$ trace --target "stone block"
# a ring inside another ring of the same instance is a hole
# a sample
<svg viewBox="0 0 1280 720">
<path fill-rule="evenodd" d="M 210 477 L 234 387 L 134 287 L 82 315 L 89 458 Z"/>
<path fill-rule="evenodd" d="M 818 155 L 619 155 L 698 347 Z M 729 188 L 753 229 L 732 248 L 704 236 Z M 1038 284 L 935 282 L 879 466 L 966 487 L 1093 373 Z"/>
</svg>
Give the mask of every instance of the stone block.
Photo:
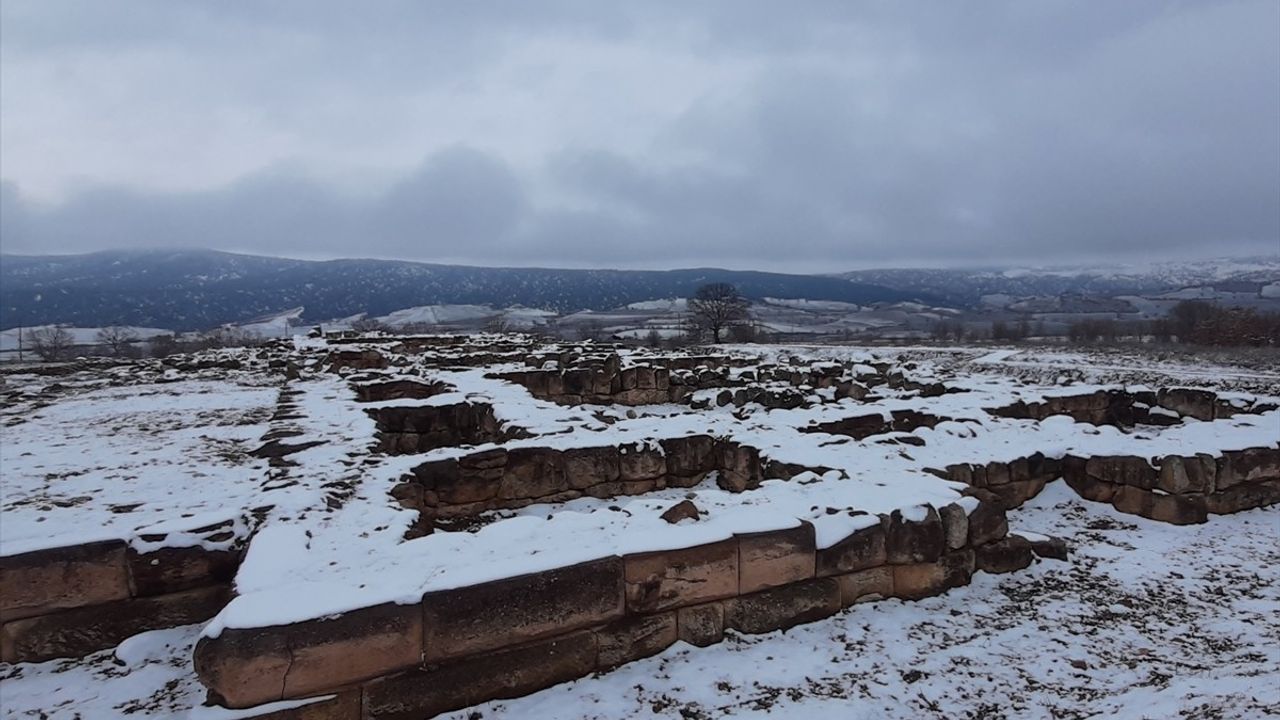
<svg viewBox="0 0 1280 720">
<path fill-rule="evenodd" d="M 194 649 L 193 662 L 196 674 L 200 681 L 209 691 L 209 699 L 214 703 L 231 708 L 246 708 L 283 699 L 284 681 L 292 659 L 286 634 L 279 632 L 268 632 L 258 628 L 247 629 L 226 629 L 216 638 L 201 638 Z"/>
<path fill-rule="evenodd" d="M 1012 481 L 1003 485 L 990 486 L 990 490 L 998 497 L 1001 504 L 1006 510 L 1017 508 L 1040 493 L 1045 488 L 1046 478 L 1041 477 L 1020 481 Z"/>
<path fill-rule="evenodd" d="M 597 448 L 575 448 L 564 451 L 564 473 L 569 487 L 580 490 L 586 489 L 598 484 L 616 482 L 619 476 L 619 455 L 616 447 L 599 447 Z"/>
<path fill-rule="evenodd" d="M 964 508 L 957 504 L 953 503 L 944 506 L 939 509 L 939 515 L 942 522 L 945 541 L 947 550 L 957 550 L 966 546 L 968 542 L 969 522 L 968 515 Z"/>
<path fill-rule="evenodd" d="M 1238 451 L 1225 451 L 1217 461 L 1217 488 L 1225 489 L 1241 483 L 1276 479 L 1280 479 L 1280 449 L 1272 448 L 1254 448 Z"/>
<path fill-rule="evenodd" d="M 493 700 L 520 697 L 594 672 L 597 659 L 597 634 L 591 630 L 571 634 L 487 653 L 444 664 L 437 664 L 368 682 L 363 687 L 363 720 L 419 720 Z"/>
<path fill-rule="evenodd" d="M 54 658 L 81 657 L 95 651 L 113 647 L 130 636 L 149 630 L 174 627 L 204 621 L 218 613 L 230 598 L 228 586 L 212 586 L 168 595 L 115 601 L 99 605 L 77 608 L 53 614 L 26 618 L 5 623 L 0 631 L 0 660 L 7 662 L 37 662 Z"/>
<path fill-rule="evenodd" d="M 646 613 L 731 597 L 739 594 L 739 548 L 736 538 L 723 541 L 680 549 L 631 555 L 624 557 L 627 610 L 634 613 Z"/>
<path fill-rule="evenodd" d="M 1085 463 L 1086 474 L 1097 479 L 1119 485 L 1126 485 L 1149 490 L 1156 486 L 1157 472 L 1147 459 L 1131 456 L 1099 456 L 1087 459 Z"/>
<path fill-rule="evenodd" d="M 1173 524 L 1196 524 L 1206 522 L 1208 511 L 1204 495 L 1198 494 L 1175 495 L 1141 489 L 1130 486 L 1121 486 L 1113 499 L 1113 504 L 1116 510 L 1150 519 Z"/>
<path fill-rule="evenodd" d="M 725 601 L 725 626 L 747 634 L 766 633 L 825 618 L 840 610 L 840 586 L 835 578 L 817 578 L 730 599 Z"/>
<path fill-rule="evenodd" d="M 1202 454 L 1191 457 L 1167 456 L 1161 460 L 1156 487 L 1166 492 L 1175 494 L 1196 493 L 1211 493 L 1215 488 L 1215 480 L 1217 473 L 1217 464 L 1215 458 L 1206 454 Z"/>
<path fill-rule="evenodd" d="M 931 562 L 927 562 L 892 566 L 893 578 L 893 595 L 902 599 L 915 600 L 940 594 L 951 588 L 967 585 L 970 580 L 975 567 L 974 551 L 968 548 L 946 554 Z"/>
<path fill-rule="evenodd" d="M 176 548 L 162 548 L 142 555 L 130 549 L 126 555 L 136 595 L 147 596 L 167 594 L 204 586 L 230 584 L 239 565 L 239 553 L 227 550 L 207 550 L 199 546 Z"/>
<path fill-rule="evenodd" d="M 815 574 L 815 535 L 813 526 L 805 521 L 795 528 L 773 531 L 737 535 L 739 546 L 739 594 L 745 594 L 813 578 Z"/>
<path fill-rule="evenodd" d="M 637 443 L 619 448 L 619 477 L 623 481 L 652 480 L 663 476 L 666 471 L 666 459 L 659 447 L 654 447 L 647 443 Z"/>
<path fill-rule="evenodd" d="M 732 442 L 718 442 L 719 472 L 718 485 L 723 489 L 733 492 L 739 492 L 759 486 L 763 479 L 762 467 L 757 449 L 752 447 Z"/>
<path fill-rule="evenodd" d="M 361 720 L 362 693 L 357 689 L 340 692 L 324 699 L 302 705 L 251 716 L 253 720 Z"/>
<path fill-rule="evenodd" d="M 520 498 L 537 499 L 570 489 L 566 479 L 565 466 L 561 453 L 557 449 L 536 448 L 517 448 L 509 451 L 498 491 L 498 499 L 516 499 Z"/>
<path fill-rule="evenodd" d="M 1089 501 L 1110 503 L 1113 499 L 1120 486 L 1081 473 L 1065 475 L 1064 479 L 1068 486 L 1083 498 Z"/>
<path fill-rule="evenodd" d="M 656 614 L 626 617 L 604 628 L 597 632 L 598 661 L 597 668 L 604 670 L 657 654 L 674 644 L 678 638 L 676 611 Z"/>
<path fill-rule="evenodd" d="M 1238 485 L 1206 496 L 1205 499 L 1207 511 L 1215 514 L 1227 514 L 1280 503 L 1280 480 L 1263 480 Z"/>
<path fill-rule="evenodd" d="M 677 610 L 678 639 L 699 647 L 705 647 L 720 642 L 723 638 L 725 624 L 723 603 L 713 602 L 692 606 L 682 607 Z"/>
<path fill-rule="evenodd" d="M 131 594 L 125 544 L 120 541 L 109 541 L 42 550 L 0 557 L 0 622 L 46 614 L 66 609 L 95 605 L 128 598 Z"/>
<path fill-rule="evenodd" d="M 623 563 L 621 558 L 613 557 L 561 568 L 454 589 L 431 592 L 424 595 L 424 652 L 428 662 L 476 653 L 518 643 L 565 633 L 581 628 L 604 624 L 623 615 Z"/>
<path fill-rule="evenodd" d="M 977 569 L 990 573 L 1005 573 L 1027 568 L 1033 561 L 1033 551 L 1029 541 L 1019 535 L 1006 535 L 1008 536 L 974 547 Z"/>
<path fill-rule="evenodd" d="M 685 477 L 700 477 L 717 468 L 717 458 L 714 438 L 707 435 L 692 435 L 683 437 L 662 440 L 661 445 L 665 454 L 667 475 Z"/>
<path fill-rule="evenodd" d="M 343 613 L 335 617 L 284 626 L 276 631 L 286 636 L 293 660 L 283 682 L 285 698 L 305 697 L 420 664 L 423 656 L 423 634 L 422 613 L 420 605 L 385 604 Z"/>
<path fill-rule="evenodd" d="M 880 517 L 876 523 L 856 531 L 830 547 L 816 551 L 816 575 L 822 577 L 838 575 L 883 565 L 887 562 L 885 539 L 885 529 L 887 518 Z"/>
<path fill-rule="evenodd" d="M 909 567 L 907 566 L 889 566 L 885 565 L 836 576 L 840 588 L 841 606 L 846 607 L 855 603 L 880 599 L 894 596 L 894 587 L 895 567 Z"/>
<path fill-rule="evenodd" d="M 1216 416 L 1216 394 L 1211 391 L 1188 388 L 1165 388 L 1158 391 L 1157 396 L 1157 402 L 1160 406 L 1174 411 L 1181 415 L 1205 421 L 1213 420 Z"/>
<path fill-rule="evenodd" d="M 939 514 L 933 507 L 927 506 L 922 510 L 918 508 L 911 510 L 906 516 L 901 510 L 891 513 L 886 530 L 886 551 L 887 561 L 891 564 L 908 564 L 934 561 L 942 555 L 946 545 L 943 527 Z"/>
<path fill-rule="evenodd" d="M 973 547 L 1006 536 L 1008 529 L 1007 519 L 1004 508 L 997 497 L 988 491 L 978 490 L 971 490 L 967 492 L 979 500 L 979 504 L 969 515 L 969 537 L 968 546 Z"/>
</svg>

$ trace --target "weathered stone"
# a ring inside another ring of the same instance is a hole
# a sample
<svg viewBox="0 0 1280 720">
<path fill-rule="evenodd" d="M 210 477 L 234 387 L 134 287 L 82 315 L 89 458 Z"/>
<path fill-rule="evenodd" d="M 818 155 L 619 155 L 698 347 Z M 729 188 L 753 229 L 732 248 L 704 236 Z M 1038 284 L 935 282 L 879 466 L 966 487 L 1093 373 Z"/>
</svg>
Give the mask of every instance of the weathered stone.
<svg viewBox="0 0 1280 720">
<path fill-rule="evenodd" d="M 1002 538 L 974 547 L 977 569 L 990 573 L 1007 573 L 1028 567 L 1034 559 L 1030 542 L 1018 535 L 1010 534 Z"/>
<path fill-rule="evenodd" d="M 939 508 L 939 515 L 942 522 L 947 550 L 956 550 L 966 546 L 968 541 L 969 523 L 967 512 L 958 504 L 952 503 Z"/>
<path fill-rule="evenodd" d="M 565 476 L 565 466 L 560 451 L 548 448 L 517 448 L 509 451 L 504 473 L 499 486 L 498 497 L 502 499 L 525 498 L 541 498 L 570 488 Z"/>
<path fill-rule="evenodd" d="M 671 476 L 692 477 L 700 477 L 717 468 L 717 459 L 714 439 L 706 435 L 694 435 L 667 439 L 660 442 L 666 457 L 666 473 Z"/>
<path fill-rule="evenodd" d="M 883 565 L 887 562 L 885 543 L 885 529 L 887 518 L 872 516 L 873 524 L 855 531 L 846 538 L 827 548 L 816 551 L 816 575 L 822 577 L 838 575 Z"/>
<path fill-rule="evenodd" d="M 739 551 L 739 594 L 746 594 L 811 578 L 815 576 L 815 533 L 812 524 L 803 521 L 798 527 L 790 529 L 738 535 Z"/>
<path fill-rule="evenodd" d="M 1174 411 L 1181 415 L 1207 421 L 1215 419 L 1216 399 L 1216 394 L 1210 391 L 1187 388 L 1165 388 L 1158 391 L 1157 396 L 1157 402 L 1160 406 Z"/>
<path fill-rule="evenodd" d="M 563 457 L 565 478 L 570 488 L 583 490 L 602 483 L 615 482 L 619 477 L 619 455 L 616 447 L 599 447 L 597 448 L 575 448 L 564 451 Z"/>
<path fill-rule="evenodd" d="M 690 500 L 683 500 L 669 508 L 661 514 L 661 519 L 669 523 L 675 524 L 683 520 L 693 520 L 695 521 L 699 519 L 699 510 Z"/>
<path fill-rule="evenodd" d="M 652 446 L 648 443 L 636 443 L 632 445 L 623 446 L 619 450 L 619 458 L 620 480 L 625 481 L 650 480 L 663 476 L 666 470 L 666 460 L 660 448 Z"/>
<path fill-rule="evenodd" d="M 1113 499 L 1120 486 L 1094 478 L 1083 473 L 1066 475 L 1064 479 L 1068 486 L 1083 498 L 1089 501 L 1110 503 Z"/>
<path fill-rule="evenodd" d="M 895 567 L 907 567 L 905 566 L 889 566 L 885 565 L 836 576 L 840 586 L 841 607 L 846 607 L 855 603 L 887 598 L 894 596 L 894 579 Z"/>
<path fill-rule="evenodd" d="M 125 544 L 119 540 L 56 548 L 0 557 L 0 622 L 45 614 L 65 609 L 94 605 L 124 599 L 131 596 Z"/>
<path fill-rule="evenodd" d="M 739 492 L 757 487 L 763 479 L 762 467 L 757 449 L 752 447 L 732 442 L 719 442 L 718 447 L 720 473 L 718 479 L 718 485 L 723 489 L 733 492 Z"/>
<path fill-rule="evenodd" d="M 136 596 L 161 595 L 204 586 L 229 584 L 233 579 L 239 563 L 238 553 L 227 550 L 207 550 L 199 546 L 174 548 L 163 548 L 143 554 L 128 550 L 127 558 Z"/>
<path fill-rule="evenodd" d="M 284 698 L 301 697 L 344 686 L 421 663 L 423 655 L 423 630 L 421 606 L 385 604 L 342 613 L 335 617 L 315 620 L 282 627 L 277 631 L 285 636 L 293 658 L 284 679 Z"/>
<path fill-rule="evenodd" d="M 1206 496 L 1205 500 L 1207 511 L 1216 514 L 1227 514 L 1280 503 L 1280 479 L 1256 481 L 1238 485 Z"/>
<path fill-rule="evenodd" d="M 824 618 L 840 611 L 840 589 L 838 581 L 833 578 L 816 578 L 737 597 L 725 601 L 725 626 L 749 634 L 767 633 Z"/>
<path fill-rule="evenodd" d="M 246 629 L 226 629 L 216 638 L 201 638 L 194 649 L 193 663 L 195 671 L 201 683 L 209 689 L 210 701 L 231 708 L 243 708 L 283 699 L 284 681 L 292 660 L 286 634 L 278 632 L 266 632 L 256 628 Z"/>
<path fill-rule="evenodd" d="M 1113 505 L 1118 511 L 1173 524 L 1196 524 L 1206 522 L 1208 512 L 1204 494 L 1190 494 L 1176 495 L 1146 490 L 1129 486 L 1121 486 L 1113 499 Z"/>
<path fill-rule="evenodd" d="M 997 497 L 988 491 L 975 489 L 967 492 L 979 500 L 979 505 L 968 515 L 969 537 L 968 546 L 973 547 L 1006 536 L 1008 527 L 1005 511 Z"/>
<path fill-rule="evenodd" d="M 975 566 L 974 551 L 967 548 L 946 554 L 931 562 L 891 566 L 893 574 L 893 595 L 903 599 L 916 600 L 942 593 L 949 589 L 969 584 Z"/>
<path fill-rule="evenodd" d="M 425 658 L 430 662 L 484 651 L 606 623 L 621 616 L 624 609 L 622 559 L 614 557 L 471 586 L 427 593 L 423 598 Z"/>
<path fill-rule="evenodd" d="M 636 660 L 655 655 L 675 643 L 678 638 L 676 613 L 672 611 L 658 614 L 626 617 L 597 632 L 598 660 L 597 665 L 598 669 L 609 669 Z"/>
<path fill-rule="evenodd" d="M 1009 465 L 1005 463 L 993 461 L 986 465 L 986 487 L 992 487 L 1008 483 L 1011 479 Z"/>
<path fill-rule="evenodd" d="M 919 519 L 911 519 L 914 515 L 904 516 L 903 511 L 895 511 L 890 515 L 886 533 L 886 551 L 887 561 L 891 564 L 908 564 L 934 561 L 942 555 L 946 545 L 942 523 L 937 511 L 930 505 L 912 510 L 919 513 Z"/>
<path fill-rule="evenodd" d="M 705 647 L 719 642 L 723 639 L 724 626 L 724 605 L 718 601 L 699 605 L 682 607 L 677 610 L 678 639 L 699 647 Z"/>
<path fill-rule="evenodd" d="M 1065 561 L 1069 560 L 1069 547 L 1064 539 L 1055 537 L 1045 537 L 1043 538 L 1028 538 L 1033 552 L 1037 557 Z"/>
<path fill-rule="evenodd" d="M 1003 485 L 995 485 L 990 487 L 991 492 L 998 497 L 1001 505 L 1007 510 L 1017 508 L 1040 493 L 1046 485 L 1046 478 L 1040 477 L 1023 481 L 1012 481 Z"/>
<path fill-rule="evenodd" d="M 629 612 L 646 613 L 736 596 L 739 591 L 739 548 L 735 539 L 680 549 L 625 556 L 626 605 Z"/>
<path fill-rule="evenodd" d="M 584 676 L 594 671 L 597 658 L 596 632 L 584 631 L 559 637 L 505 649 L 374 680 L 363 685 L 364 720 L 418 720 L 492 700 L 518 697 Z"/>
<path fill-rule="evenodd" d="M 1161 461 L 1156 487 L 1167 492 L 1176 494 L 1213 492 L 1217 470 L 1216 460 L 1211 456 L 1203 454 L 1192 457 L 1166 456 Z"/>
<path fill-rule="evenodd" d="M 1090 458 L 1085 462 L 1085 471 L 1087 475 L 1111 483 L 1130 486 L 1149 490 L 1156 486 L 1157 472 L 1147 459 L 1130 456 L 1099 456 Z"/>
<path fill-rule="evenodd" d="M 1224 451 L 1217 462 L 1217 488 L 1225 489 L 1244 482 L 1255 482 L 1272 479 L 1280 479 L 1280 449 L 1272 448 L 1253 448 L 1239 451 Z"/>
<path fill-rule="evenodd" d="M 128 637 L 148 630 L 175 627 L 207 620 L 221 610 L 230 597 L 228 586 L 213 586 L 166 595 L 117 601 L 7 622 L 0 631 L 0 660 L 7 662 L 34 662 L 63 657 L 78 657 L 116 645 Z"/>
</svg>

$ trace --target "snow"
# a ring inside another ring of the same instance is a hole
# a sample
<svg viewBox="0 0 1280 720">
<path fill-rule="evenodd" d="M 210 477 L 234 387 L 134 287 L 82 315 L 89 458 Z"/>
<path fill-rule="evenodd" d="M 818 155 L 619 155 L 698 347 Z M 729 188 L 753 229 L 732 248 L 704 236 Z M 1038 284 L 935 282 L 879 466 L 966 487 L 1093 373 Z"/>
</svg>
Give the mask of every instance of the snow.
<svg viewBox="0 0 1280 720">
<path fill-rule="evenodd" d="M 44 326 L 18 327 L 0 331 L 0 352 L 18 351 L 19 345 L 19 333 L 23 333 L 23 345 L 29 352 L 31 347 L 29 336 L 32 332 L 50 329 L 55 326 Z M 105 328 L 93 327 L 65 327 L 61 328 L 70 334 L 74 345 L 81 346 L 99 345 L 98 334 Z M 165 329 L 133 326 L 122 326 L 123 330 L 131 332 L 141 341 L 164 335 L 172 335 L 174 331 Z"/>
<path fill-rule="evenodd" d="M 396 326 L 415 324 L 437 325 L 453 323 L 482 320 L 495 316 L 499 313 L 487 305 L 427 305 L 401 309 L 375 319 L 387 325 Z"/>
</svg>

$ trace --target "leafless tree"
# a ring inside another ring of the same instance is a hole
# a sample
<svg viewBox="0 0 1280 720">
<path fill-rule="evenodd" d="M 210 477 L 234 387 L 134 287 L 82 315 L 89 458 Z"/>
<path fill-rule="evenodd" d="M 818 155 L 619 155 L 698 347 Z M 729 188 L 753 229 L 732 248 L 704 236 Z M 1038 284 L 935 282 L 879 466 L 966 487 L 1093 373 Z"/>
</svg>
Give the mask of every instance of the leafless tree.
<svg viewBox="0 0 1280 720">
<path fill-rule="evenodd" d="M 96 335 L 96 342 L 103 347 L 111 357 L 124 357 L 130 354 L 134 344 L 139 338 L 138 334 L 130 328 L 118 326 L 110 326 L 100 329 Z"/>
<path fill-rule="evenodd" d="M 735 286 L 727 283 L 711 283 L 699 287 L 694 296 L 688 300 L 688 304 L 694 323 L 705 332 L 709 332 L 714 343 L 720 343 L 722 334 L 725 329 L 743 322 L 748 318 L 748 301 L 740 295 Z"/>
<path fill-rule="evenodd" d="M 50 362 L 65 359 L 71 350 L 74 340 L 70 332 L 63 327 L 55 326 L 48 326 L 27 331 L 26 336 L 31 348 L 43 361 Z"/>
</svg>

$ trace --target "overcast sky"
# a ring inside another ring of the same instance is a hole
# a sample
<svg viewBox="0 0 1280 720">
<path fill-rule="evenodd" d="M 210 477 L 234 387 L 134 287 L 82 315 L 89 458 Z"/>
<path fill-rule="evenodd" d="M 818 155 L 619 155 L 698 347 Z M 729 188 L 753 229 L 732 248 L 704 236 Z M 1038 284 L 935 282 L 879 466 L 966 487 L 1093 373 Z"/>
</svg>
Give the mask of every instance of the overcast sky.
<svg viewBox="0 0 1280 720">
<path fill-rule="evenodd" d="M 521 2 L 232 2 L 5 0 L 0 6 L 0 240 L 6 253 L 61 253 L 125 247 L 200 247 L 302 257 L 380 257 L 495 265 L 667 268 L 696 265 L 821 272 L 870 267 L 1161 259 L 1280 252 L 1280 2 L 1090 2 L 1025 0 L 968 2 Z"/>
</svg>

